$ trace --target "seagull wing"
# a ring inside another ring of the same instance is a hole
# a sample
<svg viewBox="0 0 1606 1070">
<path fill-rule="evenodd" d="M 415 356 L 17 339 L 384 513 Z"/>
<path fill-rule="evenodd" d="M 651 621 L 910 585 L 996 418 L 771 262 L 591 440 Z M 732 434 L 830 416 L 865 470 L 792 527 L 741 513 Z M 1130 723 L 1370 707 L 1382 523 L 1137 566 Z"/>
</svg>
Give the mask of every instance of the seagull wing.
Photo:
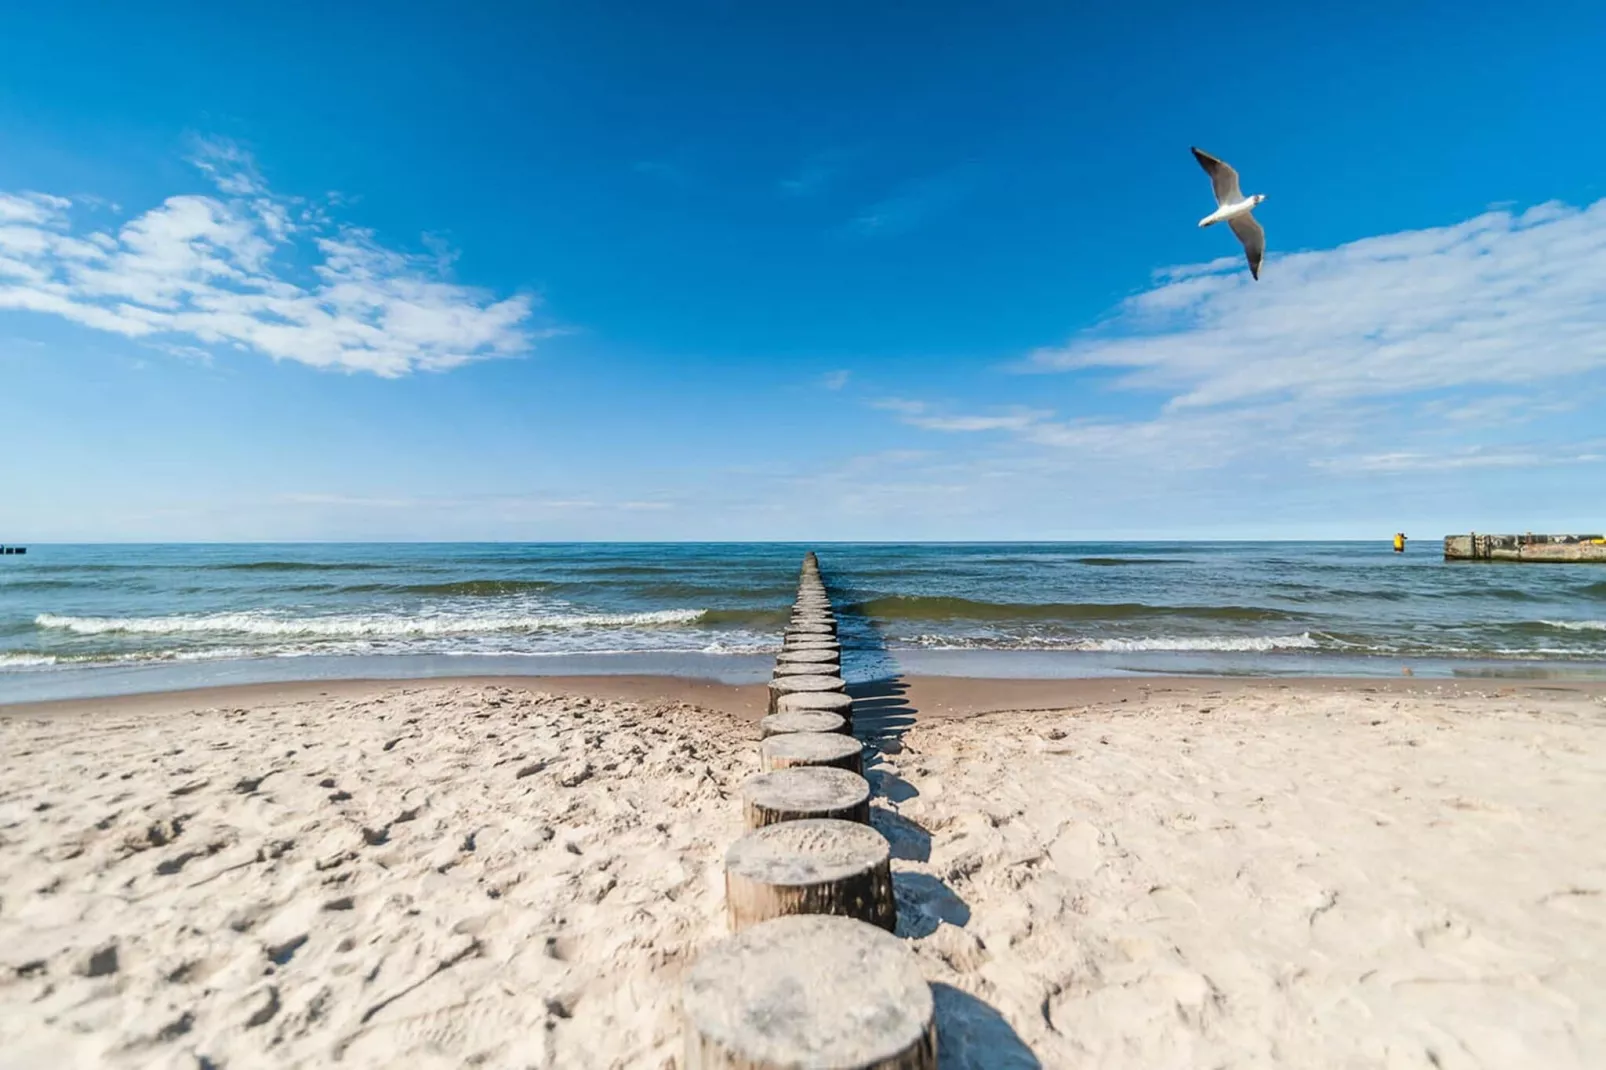
<svg viewBox="0 0 1606 1070">
<path fill-rule="evenodd" d="M 1240 203 L 1244 200 L 1240 187 L 1238 174 L 1230 165 L 1196 148 L 1190 149 L 1203 169 L 1209 174 L 1218 206 Z"/>
<path fill-rule="evenodd" d="M 1258 273 L 1265 253 L 1265 236 L 1263 228 L 1253 217 L 1251 213 L 1246 212 L 1229 220 L 1229 226 L 1243 245 L 1252 275 L 1258 281 Z"/>
</svg>

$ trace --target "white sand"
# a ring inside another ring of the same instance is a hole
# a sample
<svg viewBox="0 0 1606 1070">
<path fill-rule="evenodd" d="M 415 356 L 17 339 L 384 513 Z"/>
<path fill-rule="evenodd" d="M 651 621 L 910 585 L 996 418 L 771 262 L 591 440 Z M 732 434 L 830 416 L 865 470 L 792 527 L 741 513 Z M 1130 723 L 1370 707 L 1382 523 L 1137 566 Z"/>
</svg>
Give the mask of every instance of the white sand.
<svg viewBox="0 0 1606 1070">
<path fill-rule="evenodd" d="M 738 801 L 724 796 L 750 768 L 753 730 L 730 717 L 675 705 L 652 708 L 488 689 L 412 687 L 369 698 L 186 713 L 0 719 L 0 745 L 7 757 L 0 799 L 0 1064 L 22 1067 L 155 1066 L 340 1066 L 487 1067 L 665 1066 L 680 1046 L 673 987 L 690 954 L 723 931 L 722 894 L 704 884 L 740 826 Z"/>
<path fill-rule="evenodd" d="M 955 920 L 918 943 L 930 980 L 951 982 L 999 1010 L 1045 1067 L 1248 1067 L 1596 1068 L 1606 1066 L 1606 708 L 1597 694 L 1493 696 L 1367 693 L 1356 688 L 1234 689 L 1211 696 L 1197 689 L 1063 714 L 1000 714 L 915 729 L 895 765 L 918 794 L 898 805 L 902 816 L 930 830 L 930 858 L 904 869 L 931 875 L 928 914 Z M 1034 1065 L 998 1026 L 978 1031 L 975 1066 Z"/>
<path fill-rule="evenodd" d="M 229 704 L 184 697 L 0 713 L 0 1066 L 673 1067 L 679 1051 L 676 982 L 696 951 L 724 933 L 720 858 L 741 829 L 735 786 L 758 766 L 755 724 L 680 703 L 632 703 L 460 685 L 336 688 L 329 697 L 260 690 Z M 945 1067 L 1600 1067 L 1606 1060 L 1606 702 L 1587 688 L 1484 696 L 1462 690 L 1199 685 L 1100 694 L 1058 687 L 1060 710 L 920 722 L 876 765 L 877 823 L 894 841 L 901 922 L 936 989 Z M 920 703 L 952 709 L 928 686 Z"/>
</svg>

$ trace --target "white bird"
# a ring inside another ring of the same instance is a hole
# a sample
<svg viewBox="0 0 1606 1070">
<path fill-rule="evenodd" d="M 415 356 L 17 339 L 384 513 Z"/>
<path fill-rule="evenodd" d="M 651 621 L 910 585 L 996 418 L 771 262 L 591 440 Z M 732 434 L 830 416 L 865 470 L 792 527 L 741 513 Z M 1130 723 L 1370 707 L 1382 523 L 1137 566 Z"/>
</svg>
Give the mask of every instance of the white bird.
<svg viewBox="0 0 1606 1070">
<path fill-rule="evenodd" d="M 1218 210 L 1200 220 L 1199 226 L 1203 228 L 1225 220 L 1243 245 L 1252 275 L 1256 280 L 1265 253 L 1265 237 L 1263 229 L 1251 214 L 1253 208 L 1265 200 L 1265 195 L 1257 194 L 1246 198 L 1241 191 L 1237 172 L 1228 164 L 1195 147 L 1190 150 L 1211 179 Z"/>
</svg>

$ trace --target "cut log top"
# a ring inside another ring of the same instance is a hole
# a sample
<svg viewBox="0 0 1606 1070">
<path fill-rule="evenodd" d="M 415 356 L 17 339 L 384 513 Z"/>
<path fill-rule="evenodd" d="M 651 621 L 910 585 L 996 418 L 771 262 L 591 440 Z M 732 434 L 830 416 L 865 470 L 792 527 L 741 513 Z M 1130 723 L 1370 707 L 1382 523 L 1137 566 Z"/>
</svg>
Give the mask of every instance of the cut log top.
<svg viewBox="0 0 1606 1070">
<path fill-rule="evenodd" d="M 884 836 L 870 826 L 832 819 L 812 819 L 786 822 L 752 831 L 737 840 L 727 852 L 726 867 L 746 878 L 772 885 L 803 885 L 843 879 L 879 865 L 889 865 L 890 845 Z"/>
<path fill-rule="evenodd" d="M 846 719 L 837 713 L 825 711 L 794 711 L 769 715 L 760 720 L 761 739 L 791 733 L 844 733 L 846 729 Z"/>
<path fill-rule="evenodd" d="M 754 828 L 796 819 L 832 817 L 868 823 L 869 784 L 864 777 L 845 770 L 827 767 L 796 767 L 753 775 L 741 787 L 748 828 Z"/>
<path fill-rule="evenodd" d="M 772 676 L 776 678 L 800 675 L 821 675 L 832 676 L 839 675 L 840 666 L 836 660 L 827 662 L 806 662 L 778 663 L 773 671 Z"/>
<path fill-rule="evenodd" d="M 687 1070 L 712 1067 L 887 1070 L 930 1070 L 937 1065 L 933 999 L 912 952 L 899 939 L 869 924 L 832 915 L 782 917 L 756 925 L 710 948 L 686 974 L 681 1002 L 687 1022 Z"/>
<path fill-rule="evenodd" d="M 777 664 L 820 662 L 836 663 L 840 661 L 839 650 L 822 648 L 813 649 L 800 649 L 783 650 L 776 658 Z"/>
<path fill-rule="evenodd" d="M 763 740 L 760 750 L 762 768 L 766 771 L 795 767 L 826 766 L 844 769 L 863 775 L 862 744 L 842 729 L 816 730 L 771 734 Z M 833 714 L 818 715 L 785 714 L 776 716 L 837 716 Z"/>
<path fill-rule="evenodd" d="M 851 697 L 841 692 L 793 692 L 775 696 L 776 713 L 811 711 L 823 711 L 837 714 L 846 718 L 851 717 L 853 702 Z"/>
<path fill-rule="evenodd" d="M 809 675 L 805 674 L 774 679 L 768 684 L 772 691 L 783 692 L 821 692 L 844 691 L 845 681 L 838 675 Z"/>
</svg>

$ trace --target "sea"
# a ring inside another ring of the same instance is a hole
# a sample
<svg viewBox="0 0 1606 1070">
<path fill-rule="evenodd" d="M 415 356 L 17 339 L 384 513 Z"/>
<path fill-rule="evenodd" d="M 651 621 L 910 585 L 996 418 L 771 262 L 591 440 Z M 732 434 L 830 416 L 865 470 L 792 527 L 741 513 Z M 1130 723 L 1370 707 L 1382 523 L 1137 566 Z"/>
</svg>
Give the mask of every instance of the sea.
<svg viewBox="0 0 1606 1070">
<path fill-rule="evenodd" d="M 1319 543 L 1129 542 L 1054 544 L 410 544 L 40 545 L 0 559 L 0 703 L 266 681 L 494 674 L 667 673 L 742 682 L 766 679 L 793 594 L 804 549 L 815 548 L 842 621 L 845 671 L 859 678 L 906 674 L 1036 677 L 1113 676 L 1137 674 L 1450 676 L 1606 678 L 1606 566 L 1444 562 L 1437 542 L 1412 543 L 1403 555 L 1382 541 Z"/>
</svg>

